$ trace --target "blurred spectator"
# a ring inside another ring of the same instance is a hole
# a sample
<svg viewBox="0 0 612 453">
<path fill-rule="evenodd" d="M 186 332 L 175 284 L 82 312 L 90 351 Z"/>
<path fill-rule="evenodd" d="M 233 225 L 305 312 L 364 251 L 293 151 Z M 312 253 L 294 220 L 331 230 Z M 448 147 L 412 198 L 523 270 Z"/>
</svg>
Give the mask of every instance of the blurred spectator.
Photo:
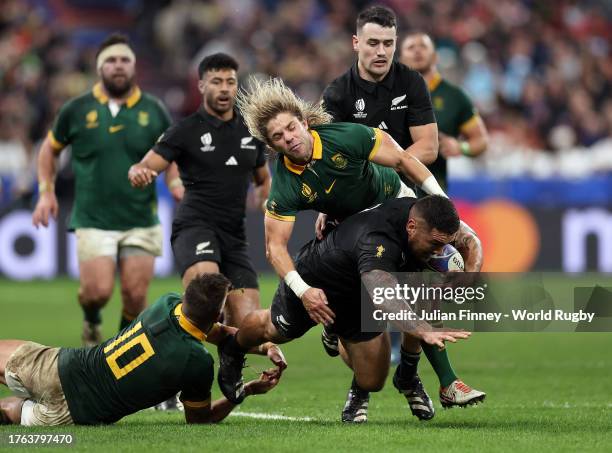
<svg viewBox="0 0 612 453">
<path fill-rule="evenodd" d="M 36 143 L 44 136 L 57 109 L 65 100 L 91 86 L 94 68 L 92 50 L 104 36 L 119 26 L 130 33 L 139 53 L 138 72 L 143 87 L 161 96 L 176 116 L 182 116 L 197 107 L 195 64 L 204 54 L 222 50 L 238 56 L 243 74 L 260 73 L 283 77 L 302 97 L 316 101 L 327 83 L 342 73 L 354 57 L 350 44 L 357 12 L 371 2 L 363 0 L 171 0 L 116 2 L 87 2 L 40 0 L 0 0 L 0 154 L 0 173 L 21 173 L 22 162 L 32 158 Z M 409 30 L 424 30 L 435 39 L 444 76 L 464 87 L 474 99 L 492 133 L 506 135 L 505 143 L 518 143 L 521 147 L 554 150 L 608 143 L 612 133 L 612 6 L 604 0 L 561 0 L 549 3 L 525 0 L 381 0 L 398 13 L 400 38 Z"/>
</svg>

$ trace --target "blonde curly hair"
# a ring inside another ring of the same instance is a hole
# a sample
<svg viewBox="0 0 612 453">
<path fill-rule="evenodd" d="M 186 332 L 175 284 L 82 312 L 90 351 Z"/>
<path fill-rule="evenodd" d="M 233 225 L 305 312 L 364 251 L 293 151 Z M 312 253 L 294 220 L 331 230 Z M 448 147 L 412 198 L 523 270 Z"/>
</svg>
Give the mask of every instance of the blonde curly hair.
<svg viewBox="0 0 612 453">
<path fill-rule="evenodd" d="M 300 120 L 306 120 L 309 127 L 332 122 L 331 114 L 327 113 L 320 103 L 310 103 L 300 98 L 279 78 L 270 78 L 264 81 L 252 75 L 248 81 L 249 90 L 241 89 L 237 96 L 236 103 L 252 136 L 265 143 L 270 145 L 267 135 L 267 123 L 281 113 L 290 113 L 294 115 Z"/>
</svg>

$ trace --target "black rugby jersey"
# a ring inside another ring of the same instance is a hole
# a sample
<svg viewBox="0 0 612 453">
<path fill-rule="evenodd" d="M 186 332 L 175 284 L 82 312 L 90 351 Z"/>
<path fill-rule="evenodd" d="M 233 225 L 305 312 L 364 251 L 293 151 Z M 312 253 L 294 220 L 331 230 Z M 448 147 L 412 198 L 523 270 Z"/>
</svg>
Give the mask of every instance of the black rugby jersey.
<svg viewBox="0 0 612 453">
<path fill-rule="evenodd" d="M 399 145 L 404 149 L 413 143 L 408 127 L 419 126 L 436 122 L 427 84 L 419 73 L 394 60 L 386 77 L 382 81 L 375 83 L 360 78 L 356 62 L 345 74 L 332 81 L 323 94 L 323 100 L 325 108 L 333 117 L 335 122 L 354 122 L 381 129 L 390 134 Z"/>
<path fill-rule="evenodd" d="M 170 127 L 152 149 L 168 161 L 176 161 L 185 189 L 185 197 L 177 210 L 174 226 L 178 228 L 189 225 L 205 225 L 216 226 L 231 232 L 240 232 L 244 231 L 246 195 L 255 169 L 265 165 L 265 145 L 251 136 L 242 118 L 235 109 L 232 120 L 223 121 L 209 114 L 202 108 Z"/>
<path fill-rule="evenodd" d="M 417 200 L 413 198 L 399 198 L 388 200 L 374 208 L 363 211 L 348 218 L 341 223 L 321 241 L 312 240 L 301 249 L 296 258 L 296 269 L 308 284 L 321 289 L 331 297 L 355 298 L 354 293 L 359 294 L 361 286 L 361 274 L 373 270 L 381 270 L 389 272 L 397 272 L 420 268 L 420 263 L 412 254 L 409 248 L 406 227 L 410 210 Z"/>
</svg>

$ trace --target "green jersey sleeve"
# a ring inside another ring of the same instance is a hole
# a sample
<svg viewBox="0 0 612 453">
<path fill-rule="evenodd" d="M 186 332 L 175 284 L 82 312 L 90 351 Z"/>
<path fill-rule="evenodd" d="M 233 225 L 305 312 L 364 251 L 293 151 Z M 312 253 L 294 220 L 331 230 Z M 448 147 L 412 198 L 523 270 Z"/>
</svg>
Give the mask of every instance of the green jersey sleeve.
<svg viewBox="0 0 612 453">
<path fill-rule="evenodd" d="M 299 195 L 294 186 L 292 179 L 286 175 L 286 170 L 282 168 L 283 164 L 279 158 L 275 165 L 275 169 L 270 192 L 266 205 L 266 216 L 274 219 L 293 222 L 297 213 L 301 208 L 301 201 Z"/>
<path fill-rule="evenodd" d="M 211 402 L 211 390 L 214 379 L 214 366 L 212 357 L 202 347 L 202 351 L 198 351 L 193 356 L 186 370 L 190 370 L 191 378 L 183 386 L 180 397 L 181 402 L 185 405 L 194 408 L 199 408 L 208 406 Z"/>
<path fill-rule="evenodd" d="M 70 144 L 74 137 L 71 128 L 72 114 L 74 101 L 67 101 L 60 109 L 57 115 L 52 128 L 48 135 L 54 150 L 59 151 L 69 144 Z"/>
<path fill-rule="evenodd" d="M 460 124 L 459 131 L 470 125 L 479 115 L 477 110 L 464 90 L 458 88 L 457 99 L 459 105 L 458 122 Z"/>
</svg>

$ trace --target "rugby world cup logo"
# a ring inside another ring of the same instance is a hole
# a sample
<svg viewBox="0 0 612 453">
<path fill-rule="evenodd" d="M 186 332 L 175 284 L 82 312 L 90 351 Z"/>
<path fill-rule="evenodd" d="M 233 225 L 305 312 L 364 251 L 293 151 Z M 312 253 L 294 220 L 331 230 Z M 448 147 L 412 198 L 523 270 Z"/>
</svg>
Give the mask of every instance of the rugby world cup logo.
<svg viewBox="0 0 612 453">
<path fill-rule="evenodd" d="M 356 118 L 362 119 L 368 116 L 366 112 L 364 112 L 365 108 L 365 101 L 363 98 L 359 98 L 355 103 L 355 109 L 358 111 L 352 115 Z"/>
<path fill-rule="evenodd" d="M 302 188 L 301 192 L 302 196 L 303 196 L 308 199 L 306 202 L 311 203 L 317 198 L 318 194 L 317 192 L 313 192 L 311 188 L 305 183 L 302 183 Z"/>
<path fill-rule="evenodd" d="M 215 147 L 216 146 L 211 146 L 212 141 L 212 137 L 210 133 L 206 133 L 202 135 L 200 139 L 202 144 L 205 145 L 200 148 L 202 152 L 207 152 L 214 151 Z"/>
</svg>

